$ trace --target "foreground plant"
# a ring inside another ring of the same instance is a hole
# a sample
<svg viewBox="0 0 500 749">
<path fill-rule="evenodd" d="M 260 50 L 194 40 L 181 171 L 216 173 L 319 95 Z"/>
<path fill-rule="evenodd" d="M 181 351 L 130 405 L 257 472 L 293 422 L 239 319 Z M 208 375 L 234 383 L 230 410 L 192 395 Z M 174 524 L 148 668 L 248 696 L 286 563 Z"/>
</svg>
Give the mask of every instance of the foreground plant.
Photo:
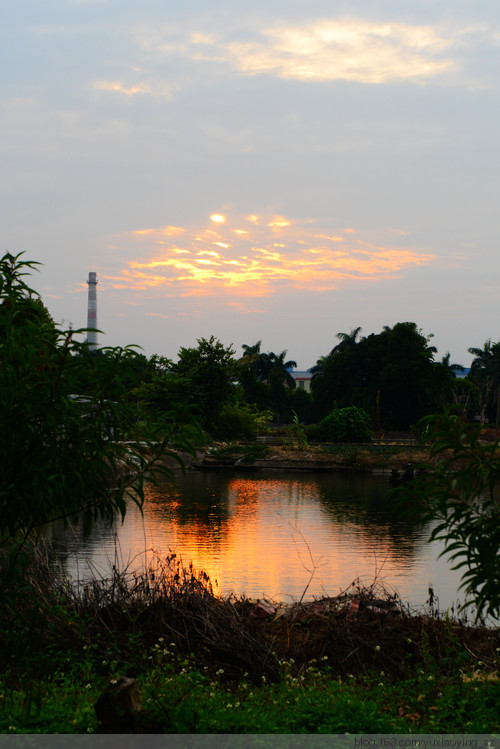
<svg viewBox="0 0 500 749">
<path fill-rule="evenodd" d="M 138 419 L 137 404 L 127 397 L 126 381 L 132 369 L 136 355 L 135 347 L 105 348 L 94 353 L 74 336 L 85 331 L 64 331 L 57 328 L 35 292 L 24 282 L 24 278 L 37 264 L 7 253 L 0 261 L 0 367 L 1 430 L 0 453 L 2 472 L 0 478 L 0 537 L 14 537 L 20 533 L 25 537 L 42 524 L 59 517 L 74 520 L 82 511 L 87 521 L 126 513 L 126 494 L 140 505 L 143 500 L 143 483 L 147 471 L 166 473 L 157 461 L 168 449 L 170 434 L 163 423 L 161 434 L 149 432 L 149 439 L 143 442 L 136 433 Z M 182 435 L 176 434 L 176 443 L 182 443 Z M 125 469 L 133 465 L 134 471 Z"/>
<path fill-rule="evenodd" d="M 481 441 L 482 426 L 463 422 L 458 416 L 447 413 L 424 418 L 420 423 L 423 442 L 429 445 L 432 464 L 423 466 L 422 472 L 408 486 L 396 491 L 404 500 L 415 499 L 424 519 L 435 523 L 429 540 L 441 539 L 445 545 L 442 555 L 447 555 L 454 564 L 453 568 L 463 571 L 461 587 L 470 599 L 464 606 L 474 606 L 477 620 L 490 616 L 498 619 L 500 615 L 500 500 L 498 490 L 500 478 L 500 458 L 499 443 L 486 443 Z"/>
<path fill-rule="evenodd" d="M 37 294 L 25 281 L 38 264 L 7 252 L 0 260 L 0 462 L 0 625 L 4 631 L 3 645 L 39 619 L 39 600 L 28 613 L 26 603 L 30 596 L 25 574 L 32 558 L 32 550 L 47 524 L 55 520 L 80 524 L 87 533 L 95 520 L 125 516 L 127 501 L 134 501 L 140 508 L 144 499 L 144 481 L 169 472 L 161 461 L 166 454 L 177 459 L 177 452 L 171 450 L 172 444 L 190 450 L 181 434 L 163 424 L 160 432 L 150 425 L 146 441 L 137 432 L 137 403 L 128 397 L 127 387 L 137 354 L 133 347 L 101 349 L 95 353 L 76 337 L 86 331 L 58 330 Z"/>
</svg>

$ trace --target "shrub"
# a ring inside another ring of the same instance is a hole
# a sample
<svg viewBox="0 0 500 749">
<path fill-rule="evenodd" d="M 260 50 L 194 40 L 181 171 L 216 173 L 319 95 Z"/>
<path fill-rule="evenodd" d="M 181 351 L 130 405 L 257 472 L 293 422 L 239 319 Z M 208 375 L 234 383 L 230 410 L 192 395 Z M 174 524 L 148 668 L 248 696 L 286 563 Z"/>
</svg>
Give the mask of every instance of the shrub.
<svg viewBox="0 0 500 749">
<path fill-rule="evenodd" d="M 324 441 L 340 443 L 351 442 L 369 442 L 372 438 L 372 433 L 370 417 L 364 410 L 355 406 L 352 406 L 340 409 L 335 409 L 317 425 L 313 435 L 315 439 Z"/>
<path fill-rule="evenodd" d="M 500 461 L 499 442 L 482 443 L 482 426 L 465 423 L 457 416 L 446 413 L 428 417 L 419 422 L 422 432 L 422 440 L 430 445 L 431 462 L 422 467 L 422 473 L 415 478 L 407 488 L 401 488 L 396 492 L 405 504 L 409 498 L 417 501 L 412 503 L 422 514 L 423 519 L 434 524 L 429 540 L 439 539 L 444 541 L 445 548 L 442 554 L 447 555 L 454 564 L 453 568 L 463 571 L 461 586 L 471 599 L 465 606 L 475 606 L 477 620 L 485 616 L 500 617 L 500 506 L 498 498 L 498 489 L 500 481 Z"/>
<path fill-rule="evenodd" d="M 272 413 L 268 411 L 261 412 L 254 406 L 246 404 L 238 404 L 227 402 L 222 405 L 219 415 L 214 421 L 211 427 L 211 431 L 216 438 L 227 440 L 251 440 L 255 439 L 258 433 L 266 430 L 267 425 L 272 417 Z"/>
</svg>

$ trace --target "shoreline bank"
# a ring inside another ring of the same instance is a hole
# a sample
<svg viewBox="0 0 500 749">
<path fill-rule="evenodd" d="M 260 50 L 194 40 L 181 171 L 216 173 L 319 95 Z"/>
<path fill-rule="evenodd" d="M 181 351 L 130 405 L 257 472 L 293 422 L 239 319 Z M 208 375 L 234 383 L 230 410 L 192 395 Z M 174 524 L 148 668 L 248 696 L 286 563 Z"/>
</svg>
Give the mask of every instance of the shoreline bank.
<svg viewBox="0 0 500 749">
<path fill-rule="evenodd" d="M 374 443 L 313 445 L 300 449 L 291 446 L 271 445 L 256 443 L 215 443 L 189 463 L 189 470 L 254 471 L 272 470 L 313 471 L 357 470 L 400 479 L 410 467 L 429 462 L 429 450 L 420 446 L 415 442 L 396 443 L 392 441 L 385 443 L 379 441 Z"/>
</svg>

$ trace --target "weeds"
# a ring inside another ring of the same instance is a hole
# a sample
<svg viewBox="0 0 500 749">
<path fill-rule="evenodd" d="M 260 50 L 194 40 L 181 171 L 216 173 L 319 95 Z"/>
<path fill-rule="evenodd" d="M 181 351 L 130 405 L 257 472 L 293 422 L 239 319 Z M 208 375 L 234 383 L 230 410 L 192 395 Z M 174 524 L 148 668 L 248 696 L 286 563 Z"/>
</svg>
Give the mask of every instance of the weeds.
<svg viewBox="0 0 500 749">
<path fill-rule="evenodd" d="M 300 423 L 297 413 L 292 410 L 293 417 L 292 424 L 288 425 L 284 430 L 282 440 L 282 445 L 284 449 L 295 450 L 306 450 L 308 446 L 307 434 L 304 425 Z"/>
<path fill-rule="evenodd" d="M 214 444 L 208 449 L 207 454 L 210 458 L 219 459 L 226 459 L 231 462 L 236 463 L 252 463 L 258 460 L 264 459 L 269 453 L 269 449 L 265 444 L 253 443 L 248 444 L 231 442 L 229 443 L 218 443 Z"/>
<path fill-rule="evenodd" d="M 93 706 L 109 681 L 124 676 L 136 678 L 143 707 L 136 730 L 159 733 L 328 733 L 487 732 L 500 729 L 497 706 L 500 695 L 497 673 L 500 657 L 500 632 L 466 625 L 446 616 L 413 615 L 395 594 L 378 585 L 363 588 L 356 581 L 338 596 L 289 606 L 263 606 L 244 598 L 221 599 L 213 595 L 209 578 L 172 554 L 167 559 L 156 559 L 144 575 L 114 574 L 113 578 L 76 590 L 45 575 L 37 578 L 39 625 L 36 634 L 37 649 L 11 660 L 4 651 L 4 668 L 0 683 L 0 732 L 81 733 L 99 731 Z"/>
<path fill-rule="evenodd" d="M 497 705 L 500 692 L 498 683 L 438 678 L 422 673 L 410 679 L 394 682 L 387 680 L 383 670 L 363 678 L 336 679 L 329 669 L 313 662 L 298 675 L 293 662 L 283 662 L 280 681 L 270 684 L 263 679 L 258 686 L 243 678 L 236 684 L 227 683 L 221 674 L 210 675 L 195 668 L 192 663 L 182 667 L 169 661 L 158 663 L 138 677 L 138 684 L 143 708 L 136 731 L 159 733 L 328 733 L 487 733 L 500 730 Z M 68 679 L 57 684 L 44 683 L 42 701 L 27 714 L 21 693 L 0 691 L 0 730 L 4 733 L 83 733 L 99 731 L 93 706 L 105 683 L 78 683 Z"/>
</svg>

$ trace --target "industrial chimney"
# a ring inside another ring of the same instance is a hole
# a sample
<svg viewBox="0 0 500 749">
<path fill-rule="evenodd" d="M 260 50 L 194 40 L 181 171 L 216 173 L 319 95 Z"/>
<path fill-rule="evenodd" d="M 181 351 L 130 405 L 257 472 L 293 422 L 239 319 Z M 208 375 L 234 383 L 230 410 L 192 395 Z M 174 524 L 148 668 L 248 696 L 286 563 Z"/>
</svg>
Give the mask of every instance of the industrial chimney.
<svg viewBox="0 0 500 749">
<path fill-rule="evenodd" d="M 87 328 L 97 329 L 97 306 L 96 289 L 97 283 L 96 272 L 89 272 L 88 285 L 88 303 Z M 87 334 L 87 341 L 90 350 L 95 350 L 97 347 L 97 330 L 89 330 Z"/>
</svg>

